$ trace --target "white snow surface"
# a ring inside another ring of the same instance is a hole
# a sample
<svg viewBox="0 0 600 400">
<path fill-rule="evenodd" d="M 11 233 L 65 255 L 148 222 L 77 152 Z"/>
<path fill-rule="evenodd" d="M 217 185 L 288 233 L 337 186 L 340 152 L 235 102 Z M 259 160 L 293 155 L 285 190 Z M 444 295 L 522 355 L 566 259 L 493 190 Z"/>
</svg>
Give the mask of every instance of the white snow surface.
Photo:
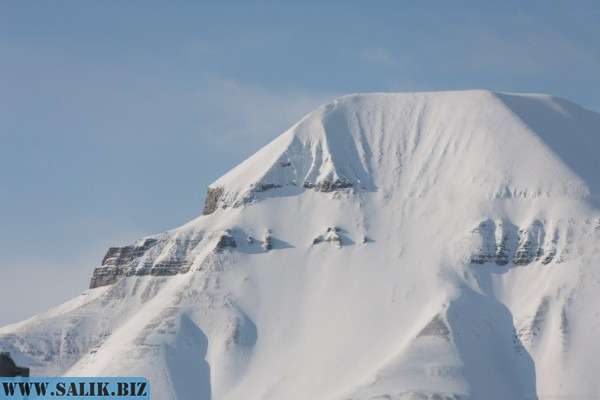
<svg viewBox="0 0 600 400">
<path fill-rule="evenodd" d="M 334 400 L 595 398 L 600 396 L 600 309 L 600 155 L 600 116 L 565 100 L 543 95 L 506 94 L 481 91 L 358 94 L 342 97 L 312 113 L 210 186 L 224 189 L 216 211 L 156 237 L 169 243 L 159 258 L 182 253 L 192 266 L 188 272 L 170 276 L 130 276 L 112 285 L 88 290 L 76 299 L 23 322 L 0 328 L 0 348 L 9 350 L 19 364 L 31 366 L 33 374 L 146 376 L 151 382 L 155 399 Z M 475 254 L 489 252 L 496 257 L 505 250 L 510 256 L 507 265 L 497 265 L 491 258 L 481 263 L 470 262 Z M 238 246 L 215 252 L 215 244 L 223 231 L 230 230 Z M 353 186 L 324 193 L 311 187 L 326 182 L 343 181 Z M 513 261 L 530 246 L 541 249 L 524 266 Z M 269 251 L 258 239 L 268 231 L 272 247 Z"/>
</svg>

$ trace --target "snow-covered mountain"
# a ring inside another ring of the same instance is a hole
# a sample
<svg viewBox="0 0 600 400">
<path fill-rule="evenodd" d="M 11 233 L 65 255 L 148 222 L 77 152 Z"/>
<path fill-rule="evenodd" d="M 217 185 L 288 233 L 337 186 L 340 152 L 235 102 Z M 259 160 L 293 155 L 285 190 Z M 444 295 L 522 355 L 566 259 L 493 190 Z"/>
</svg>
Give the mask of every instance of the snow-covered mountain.
<svg viewBox="0 0 600 400">
<path fill-rule="evenodd" d="M 0 348 L 10 351 L 19 364 L 32 367 L 32 374 L 97 375 L 144 375 L 152 382 L 155 399 L 334 400 L 593 398 L 600 396 L 600 259 L 600 116 L 565 100 L 548 96 L 467 91 L 459 92 L 350 95 L 319 108 L 210 186 L 203 215 L 179 228 L 143 239 L 129 246 L 111 248 L 93 275 L 90 289 L 77 298 L 32 319 L 0 329 Z"/>
</svg>

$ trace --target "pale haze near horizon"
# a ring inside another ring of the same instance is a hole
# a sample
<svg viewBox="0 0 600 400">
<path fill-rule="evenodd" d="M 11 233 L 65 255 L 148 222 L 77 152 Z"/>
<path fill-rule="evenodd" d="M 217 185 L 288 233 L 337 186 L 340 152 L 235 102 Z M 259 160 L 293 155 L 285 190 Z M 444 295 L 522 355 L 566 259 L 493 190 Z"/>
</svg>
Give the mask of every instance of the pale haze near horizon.
<svg viewBox="0 0 600 400">
<path fill-rule="evenodd" d="M 0 325 L 21 320 L 81 293 L 108 246 L 127 244 L 139 237 L 173 228 L 200 214 L 207 185 L 282 132 L 304 114 L 339 95 L 354 92 L 444 90 L 481 88 L 500 91 L 541 92 L 563 97 L 595 111 L 600 111 L 600 4 L 595 2 L 528 3 L 510 2 L 492 6 L 464 2 L 425 7 L 382 2 L 376 7 L 312 3 L 281 5 L 246 3 L 226 6 L 177 2 L 83 3 L 73 2 L 13 2 L 0 4 L 0 102 L 0 248 L 2 255 L 0 290 Z"/>
</svg>

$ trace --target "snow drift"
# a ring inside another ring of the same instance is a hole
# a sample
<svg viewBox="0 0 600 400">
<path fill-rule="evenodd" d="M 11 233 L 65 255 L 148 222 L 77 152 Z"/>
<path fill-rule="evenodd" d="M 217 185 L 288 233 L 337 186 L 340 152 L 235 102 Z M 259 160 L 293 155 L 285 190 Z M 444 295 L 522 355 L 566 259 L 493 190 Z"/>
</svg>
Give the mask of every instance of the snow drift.
<svg viewBox="0 0 600 400">
<path fill-rule="evenodd" d="M 74 300 L 24 322 L 0 328 L 0 348 L 10 351 L 17 362 L 32 367 L 32 374 L 99 375 L 146 375 L 158 399 L 323 399 L 528 399 L 558 397 L 591 397 L 600 395 L 596 371 L 600 370 L 600 317 L 598 305 L 600 246 L 600 156 L 600 115 L 551 96 L 468 91 L 431 93 L 350 95 L 319 108 L 210 186 L 203 215 L 177 229 L 142 239 L 133 245 L 111 248 L 93 276 L 90 289 Z"/>
</svg>

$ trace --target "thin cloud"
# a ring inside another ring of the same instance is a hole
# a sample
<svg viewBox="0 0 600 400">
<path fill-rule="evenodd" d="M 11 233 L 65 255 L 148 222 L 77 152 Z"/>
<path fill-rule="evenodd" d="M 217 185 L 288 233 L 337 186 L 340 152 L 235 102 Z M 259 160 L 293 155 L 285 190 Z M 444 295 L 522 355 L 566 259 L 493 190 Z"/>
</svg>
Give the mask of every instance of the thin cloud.
<svg viewBox="0 0 600 400">
<path fill-rule="evenodd" d="M 392 53 L 392 52 L 385 48 L 381 47 L 371 47 L 363 49 L 360 53 L 360 58 L 367 63 L 387 67 L 398 65 L 398 61 Z"/>
</svg>

